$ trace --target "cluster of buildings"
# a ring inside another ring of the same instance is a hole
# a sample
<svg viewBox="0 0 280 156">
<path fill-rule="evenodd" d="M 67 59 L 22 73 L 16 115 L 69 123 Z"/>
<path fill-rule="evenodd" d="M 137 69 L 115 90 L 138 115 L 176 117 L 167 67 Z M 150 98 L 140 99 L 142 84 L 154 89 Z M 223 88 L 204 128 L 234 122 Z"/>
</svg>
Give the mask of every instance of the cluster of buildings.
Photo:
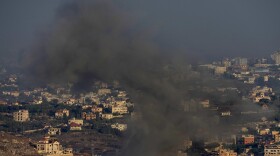
<svg viewBox="0 0 280 156">
<path fill-rule="evenodd" d="M 276 51 L 275 53 L 271 55 L 271 59 L 269 58 L 254 59 L 242 58 L 240 57 L 231 59 L 227 58 L 220 60 L 222 61 L 213 62 L 212 64 L 208 64 L 200 65 L 201 69 L 204 70 L 208 70 L 212 73 L 219 76 L 221 75 L 225 75 L 229 77 L 233 78 L 248 84 L 255 84 L 258 79 L 261 79 L 264 83 L 268 82 L 270 78 L 280 80 L 280 77 L 279 72 L 275 71 L 275 67 L 276 67 L 280 65 L 280 51 Z"/>
</svg>

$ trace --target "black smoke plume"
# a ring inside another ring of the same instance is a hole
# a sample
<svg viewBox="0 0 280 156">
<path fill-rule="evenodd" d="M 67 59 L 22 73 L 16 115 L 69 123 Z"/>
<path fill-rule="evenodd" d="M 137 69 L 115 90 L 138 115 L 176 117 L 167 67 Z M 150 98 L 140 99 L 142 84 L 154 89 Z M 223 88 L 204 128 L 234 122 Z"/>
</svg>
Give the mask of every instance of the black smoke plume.
<svg viewBox="0 0 280 156">
<path fill-rule="evenodd" d="M 141 21 L 137 20 L 136 16 L 112 3 L 100 1 L 86 2 L 84 1 L 71 3 L 64 5 L 58 10 L 57 17 L 52 27 L 50 32 L 44 34 L 25 61 L 28 70 L 35 80 L 45 82 L 71 82 L 83 87 L 79 89 L 85 89 L 93 79 L 97 79 L 107 82 L 112 82 L 116 80 L 129 91 L 137 105 L 137 110 L 142 114 L 142 118 L 137 121 L 131 121 L 129 128 L 129 132 L 120 155 L 129 156 L 136 156 L 175 155 L 177 145 L 184 139 L 189 136 L 193 136 L 202 130 L 212 132 L 208 123 L 213 124 L 212 120 L 207 115 L 200 112 L 197 104 L 189 102 L 192 95 L 199 96 L 200 92 L 195 89 L 200 85 L 199 74 L 195 73 L 185 61 L 184 56 L 174 51 L 168 51 L 159 46 L 158 41 L 154 39 L 155 32 L 152 27 L 141 27 Z"/>
</svg>

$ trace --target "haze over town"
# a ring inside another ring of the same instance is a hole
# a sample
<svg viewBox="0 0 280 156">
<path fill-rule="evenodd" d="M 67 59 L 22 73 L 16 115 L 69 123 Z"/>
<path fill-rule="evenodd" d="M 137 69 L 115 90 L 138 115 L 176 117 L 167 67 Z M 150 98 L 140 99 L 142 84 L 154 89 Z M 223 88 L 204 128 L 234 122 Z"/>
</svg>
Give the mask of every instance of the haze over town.
<svg viewBox="0 0 280 156">
<path fill-rule="evenodd" d="M 64 0 L 36 1 L 15 1 L 0 1 L 0 4 L 0 119 L 0 155 L 36 155 L 59 156 L 88 155 L 156 156 L 217 155 L 224 156 L 251 155 L 280 156 L 280 124 L 279 120 L 280 94 L 280 53 L 279 49 L 280 33 L 279 1 L 200 1 L 136 0 L 112 1 L 93 0 L 69 1 Z"/>
</svg>

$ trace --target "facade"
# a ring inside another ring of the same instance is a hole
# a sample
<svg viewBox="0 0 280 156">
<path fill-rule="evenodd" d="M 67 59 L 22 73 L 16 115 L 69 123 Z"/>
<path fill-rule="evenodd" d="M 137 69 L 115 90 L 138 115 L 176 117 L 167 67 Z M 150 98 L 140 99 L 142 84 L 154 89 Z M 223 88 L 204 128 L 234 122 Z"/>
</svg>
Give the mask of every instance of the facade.
<svg viewBox="0 0 280 156">
<path fill-rule="evenodd" d="M 280 134 L 275 134 L 274 137 L 274 141 L 276 142 L 280 142 Z"/>
<path fill-rule="evenodd" d="M 245 144 L 245 145 L 254 143 L 254 135 L 244 135 L 242 136 L 243 140 L 243 144 Z"/>
<path fill-rule="evenodd" d="M 55 116 L 57 118 L 63 118 L 64 116 L 67 117 L 69 116 L 69 110 L 65 109 L 61 109 L 61 110 L 56 111 Z"/>
<path fill-rule="evenodd" d="M 266 147 L 265 145 L 264 152 L 264 156 L 279 156 L 280 154 L 280 145 L 267 145 Z"/>
<path fill-rule="evenodd" d="M 247 66 L 248 62 L 247 58 L 236 58 L 235 61 L 235 65 L 240 66 Z"/>
<path fill-rule="evenodd" d="M 61 128 L 56 128 L 50 127 L 48 130 L 48 135 L 52 136 L 56 135 L 60 135 L 61 133 Z"/>
<path fill-rule="evenodd" d="M 77 119 L 73 118 L 69 120 L 68 119 L 68 124 L 70 128 L 70 130 L 82 130 L 83 122 L 83 120 L 81 119 Z"/>
<path fill-rule="evenodd" d="M 274 60 L 275 64 L 279 65 L 280 63 L 280 51 L 276 51 L 275 53 L 271 55 L 272 60 Z"/>
<path fill-rule="evenodd" d="M 13 119 L 18 122 L 24 122 L 29 121 L 29 114 L 28 110 L 20 110 L 18 111 L 13 113 Z"/>
<path fill-rule="evenodd" d="M 127 128 L 127 124 L 121 124 L 115 123 L 117 124 L 113 124 L 112 123 L 111 128 L 116 129 L 118 129 L 120 131 L 125 131 Z"/>
<path fill-rule="evenodd" d="M 95 114 L 92 112 L 83 112 L 82 114 L 82 118 L 85 120 L 92 120 L 96 119 L 96 114 Z"/>
<path fill-rule="evenodd" d="M 111 112 L 114 113 L 123 114 L 127 114 L 128 112 L 128 108 L 125 106 L 112 106 L 111 108 Z"/>
<path fill-rule="evenodd" d="M 220 149 L 219 152 L 219 156 L 237 156 L 237 153 L 232 150 L 224 149 Z"/>
<path fill-rule="evenodd" d="M 215 67 L 215 72 L 214 70 L 215 74 L 218 74 L 216 75 L 224 74 L 226 72 L 227 68 L 226 67 L 222 67 L 219 66 Z"/>
<path fill-rule="evenodd" d="M 103 88 L 104 89 L 99 89 L 97 93 L 99 94 L 97 95 L 103 95 L 110 94 L 111 93 L 111 89 Z"/>
<path fill-rule="evenodd" d="M 209 108 L 210 106 L 210 102 L 207 98 L 207 100 L 200 101 L 200 105 L 201 104 L 203 108 Z"/>
<path fill-rule="evenodd" d="M 102 114 L 99 116 L 103 119 L 108 119 L 108 120 L 113 118 L 113 114 Z"/>
<path fill-rule="evenodd" d="M 63 149 L 63 148 L 57 140 L 53 139 L 49 138 L 51 137 L 46 136 L 36 144 L 37 153 L 42 154 L 45 156 L 73 156 L 72 149 L 68 148 L 67 149 Z"/>
<path fill-rule="evenodd" d="M 104 108 L 98 107 L 94 107 L 91 109 L 93 113 L 102 113 L 103 109 Z"/>
</svg>

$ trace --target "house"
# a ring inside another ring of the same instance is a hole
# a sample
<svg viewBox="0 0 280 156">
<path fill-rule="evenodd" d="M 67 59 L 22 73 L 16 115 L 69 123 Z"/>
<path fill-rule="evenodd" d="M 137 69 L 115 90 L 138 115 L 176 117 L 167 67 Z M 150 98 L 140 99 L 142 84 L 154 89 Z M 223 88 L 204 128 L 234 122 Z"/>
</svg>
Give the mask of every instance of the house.
<svg viewBox="0 0 280 156">
<path fill-rule="evenodd" d="M 63 118 L 64 116 L 67 117 L 69 116 L 69 110 L 65 109 L 59 109 L 61 110 L 57 110 L 55 113 L 55 117 L 58 118 Z"/>
<path fill-rule="evenodd" d="M 116 129 L 118 129 L 120 131 L 125 131 L 127 128 L 127 124 L 122 124 L 114 123 L 116 124 L 112 124 L 111 127 L 111 128 Z"/>
<path fill-rule="evenodd" d="M 254 135 L 242 135 L 243 141 L 244 146 L 245 145 L 249 144 L 253 144 L 254 142 Z"/>
<path fill-rule="evenodd" d="M 280 145 L 276 145 L 272 144 L 273 145 L 266 145 L 264 148 L 264 156 L 276 156 L 280 155 Z"/>
<path fill-rule="evenodd" d="M 94 106 L 95 107 L 91 107 L 93 108 L 91 109 L 93 113 L 102 113 L 103 109 L 102 107 L 98 107 Z"/>
<path fill-rule="evenodd" d="M 83 112 L 82 114 L 82 118 L 85 120 L 92 120 L 96 119 L 96 114 L 95 114 L 92 112 Z"/>
<path fill-rule="evenodd" d="M 68 120 L 68 123 L 70 130 L 82 130 L 83 122 L 83 120 L 81 119 L 71 118 L 73 119 Z"/>
<path fill-rule="evenodd" d="M 48 130 L 48 135 L 52 136 L 56 135 L 60 135 L 61 133 L 61 128 L 56 128 L 50 127 Z"/>
<path fill-rule="evenodd" d="M 73 156 L 72 150 L 73 149 L 69 148 L 64 149 L 57 140 L 53 139 L 52 139 L 48 136 L 46 136 L 36 144 L 36 149 L 38 153 L 43 155 L 46 156 Z"/>
<path fill-rule="evenodd" d="M 125 106 L 113 106 L 111 107 L 111 111 L 114 115 L 115 113 L 122 114 L 127 114 L 128 112 L 128 108 Z"/>
<path fill-rule="evenodd" d="M 82 130 L 82 125 L 81 125 L 73 122 L 69 124 L 70 131 L 71 130 Z"/>
<path fill-rule="evenodd" d="M 100 114 L 100 117 L 103 119 L 108 119 L 109 120 L 113 118 L 113 114 Z"/>
<path fill-rule="evenodd" d="M 99 94 L 97 95 L 102 95 L 111 94 L 111 89 L 103 88 L 101 89 L 99 89 L 97 93 Z"/>
<path fill-rule="evenodd" d="M 232 150 L 224 149 L 220 149 L 219 152 L 219 156 L 237 156 L 237 152 L 235 152 Z"/>
<path fill-rule="evenodd" d="M 29 121 L 29 114 L 28 110 L 20 110 L 18 111 L 13 113 L 14 122 L 15 121 L 20 122 L 24 122 Z"/>
</svg>

